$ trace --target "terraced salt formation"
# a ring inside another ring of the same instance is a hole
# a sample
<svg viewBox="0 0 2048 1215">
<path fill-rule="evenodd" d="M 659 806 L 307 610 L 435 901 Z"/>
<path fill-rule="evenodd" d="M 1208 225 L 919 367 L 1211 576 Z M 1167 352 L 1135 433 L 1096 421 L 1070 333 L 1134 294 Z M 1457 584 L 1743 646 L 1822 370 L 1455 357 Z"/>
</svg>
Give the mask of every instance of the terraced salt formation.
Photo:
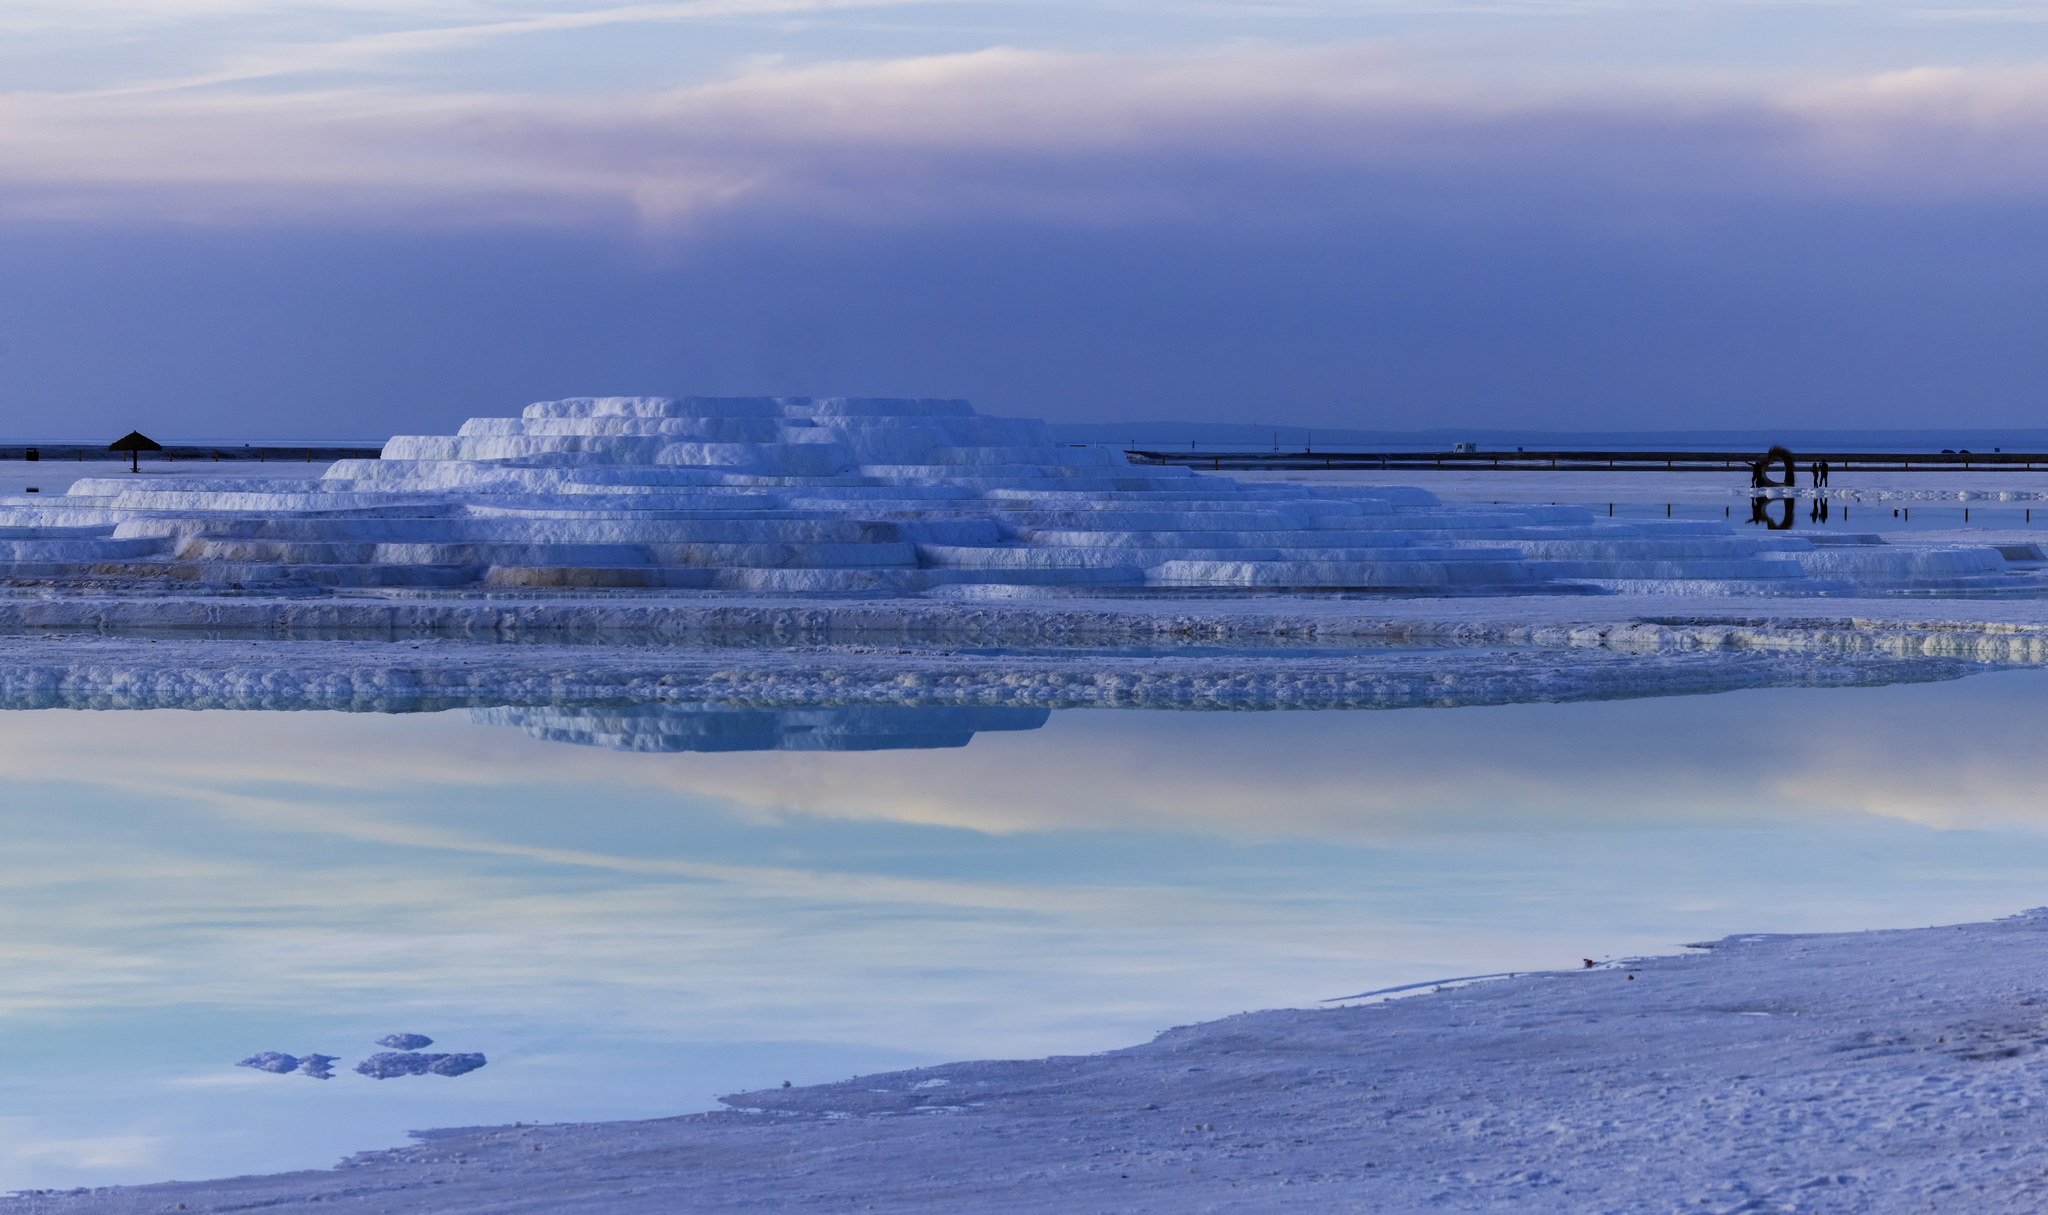
<svg viewBox="0 0 2048 1215">
<path fill-rule="evenodd" d="M 173 581 L 246 587 L 637 588 L 819 592 L 974 593 L 973 587 L 1251 587 L 1465 592 L 1602 590 L 1790 594 L 2010 587 L 2013 577 L 1998 550 L 1979 546 L 1887 546 L 1874 537 L 1834 537 L 1827 548 L 1795 536 L 1739 535 L 1720 522 L 1609 522 L 1577 507 L 1446 505 L 1421 489 L 1242 483 L 1177 467 L 1131 466 L 1117 450 L 1056 445 L 1041 421 L 980 417 L 963 401 L 921 399 L 602 397 L 535 403 L 518 418 L 471 419 L 457 435 L 394 437 L 381 460 L 341 460 L 318 481 L 289 487 L 252 478 L 100 478 L 77 481 L 61 499 L 0 498 L 0 576 L 18 580 Z"/>
</svg>

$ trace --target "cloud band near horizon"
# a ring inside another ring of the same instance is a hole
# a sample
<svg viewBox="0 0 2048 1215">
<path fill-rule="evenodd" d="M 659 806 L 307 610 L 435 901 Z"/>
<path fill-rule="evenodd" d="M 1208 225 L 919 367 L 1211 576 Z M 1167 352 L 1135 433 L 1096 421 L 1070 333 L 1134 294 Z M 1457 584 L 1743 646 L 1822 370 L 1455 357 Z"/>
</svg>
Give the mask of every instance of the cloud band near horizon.
<svg viewBox="0 0 2048 1215">
<path fill-rule="evenodd" d="M 1356 428 L 1653 429 L 2039 426 L 2048 373 L 2038 318 L 2048 313 L 2048 52 L 2033 24 L 1939 21 L 1863 3 L 1841 8 L 1526 5 L 1478 14 L 1441 5 L 1152 0 L 1005 6 L 993 0 L 722 0 L 626 6 L 529 0 L 186 0 L 154 6 L 101 0 L 77 9 L 35 8 L 55 34 L 0 13 L 15 88 L 0 100 L 0 429 L 35 438 L 130 430 L 248 437 L 430 433 L 539 399 L 587 393 L 836 393 L 971 397 L 986 411 L 1073 420 L 1179 419 Z M 1304 12 L 1337 23 L 1283 39 L 1275 17 Z M 42 38 L 56 66 L 33 88 L 25 47 Z M 1892 43 L 1850 54 L 1856 38 L 1881 25 Z"/>
<path fill-rule="evenodd" d="M 756 68 L 716 82 L 623 96 L 439 93 L 367 88 L 268 95 L 206 91 L 0 96 L 0 215 L 23 220 L 457 227 L 546 225 L 684 235 L 735 214 L 777 215 L 886 226 L 994 218 L 1096 227 L 1156 223 L 1318 225 L 1366 211 L 1500 219 L 1562 207 L 1622 215 L 1695 214 L 1727 202 L 1910 206 L 2024 202 L 2048 197 L 2048 65 L 1979 72 L 1932 68 L 1786 85 L 1697 80 L 1576 86 L 1492 85 L 1393 61 L 1380 46 L 1361 45 L 1134 55 L 995 50 L 907 59 Z"/>
</svg>

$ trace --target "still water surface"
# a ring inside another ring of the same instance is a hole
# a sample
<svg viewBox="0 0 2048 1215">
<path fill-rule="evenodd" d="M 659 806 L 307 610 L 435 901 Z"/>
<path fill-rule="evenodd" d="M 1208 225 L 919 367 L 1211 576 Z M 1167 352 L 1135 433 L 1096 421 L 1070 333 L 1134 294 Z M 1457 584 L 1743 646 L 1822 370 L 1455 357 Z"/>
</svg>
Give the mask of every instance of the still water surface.
<svg viewBox="0 0 2048 1215">
<path fill-rule="evenodd" d="M 962 1058 L 1087 1052 L 1132 1044 L 1169 1025 L 1448 975 L 1565 966 L 1739 932 L 1860 929 L 1998 916 L 2048 901 L 2048 815 L 2038 791 L 2048 672 L 1874 689 L 1761 691 L 1623 702 L 1393 711 L 1232 713 L 1095 710 L 496 710 L 426 714 L 33 711 L 0 717 L 0 760 L 8 771 L 0 933 L 0 1188 L 55 1187 L 323 1166 L 423 1126 L 656 1116 L 706 1108 L 716 1093 Z M 467 1076 L 372 1081 L 344 1070 L 393 1030 L 431 1034 L 437 1050 L 486 1052 L 490 1066 Z M 230 1066 L 258 1049 L 341 1055 L 343 1072 L 327 1083 Z"/>
</svg>

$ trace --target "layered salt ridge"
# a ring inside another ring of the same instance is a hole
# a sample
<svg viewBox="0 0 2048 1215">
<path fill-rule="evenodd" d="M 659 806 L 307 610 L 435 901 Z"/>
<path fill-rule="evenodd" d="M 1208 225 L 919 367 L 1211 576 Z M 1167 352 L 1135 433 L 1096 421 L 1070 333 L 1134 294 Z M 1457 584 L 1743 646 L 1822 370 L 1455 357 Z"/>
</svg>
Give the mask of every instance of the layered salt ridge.
<svg viewBox="0 0 2048 1215">
<path fill-rule="evenodd" d="M 532 404 L 517 418 L 473 418 L 454 436 L 396 436 L 378 460 L 340 460 L 319 480 L 290 486 L 253 478 L 103 478 L 78 480 L 62 499 L 0 498 L 0 572 L 15 579 L 170 579 L 219 584 L 308 584 L 338 587 L 661 588 L 810 592 L 921 592 L 993 586 L 1352 588 L 1457 593 L 1586 589 L 1724 594 L 1813 594 L 1875 589 L 1999 589 L 2013 578 L 2000 551 L 1986 546 L 1890 546 L 1873 537 L 1838 537 L 1825 549 L 1794 536 L 1738 535 L 1722 522 L 1611 522 L 1578 507 L 1446 505 L 1422 489 L 1240 482 L 1175 466 L 1131 466 L 1120 451 L 1056 444 L 1040 420 L 979 417 L 965 401 L 924 399 L 588 397 Z"/>
</svg>

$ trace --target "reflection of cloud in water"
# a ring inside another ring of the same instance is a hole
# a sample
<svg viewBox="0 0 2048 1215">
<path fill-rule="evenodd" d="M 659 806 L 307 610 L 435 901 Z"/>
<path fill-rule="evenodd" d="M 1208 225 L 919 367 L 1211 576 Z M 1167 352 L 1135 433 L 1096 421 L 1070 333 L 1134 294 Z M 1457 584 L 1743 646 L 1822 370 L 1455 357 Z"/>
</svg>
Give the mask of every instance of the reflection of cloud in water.
<svg viewBox="0 0 2048 1215">
<path fill-rule="evenodd" d="M 1048 722 L 1050 709 L 1013 706 L 856 706 L 773 709 L 711 704 L 645 704 L 607 708 L 501 708 L 468 710 L 469 719 L 480 724 L 515 726 L 543 740 L 637 752 L 866 751 L 965 747 L 976 732 L 1036 730 Z"/>
<path fill-rule="evenodd" d="M 362 713 L 154 712 L 9 714 L 0 733 L 0 764 L 17 790 L 39 780 L 116 790 L 139 805 L 187 798 L 265 827 L 395 838 L 379 808 L 432 793 L 447 803 L 505 798 L 522 804 L 545 785 L 664 793 L 679 807 L 715 806 L 781 821 L 790 816 L 922 824 L 996 833 L 1120 829 L 1383 841 L 1445 832 L 1829 819 L 1844 814 L 1876 814 L 1947 827 L 2047 827 L 2033 759 L 2048 712 L 2048 672 L 2007 672 L 1951 683 L 1843 690 L 1777 690 L 1570 706 L 1528 705 L 1395 712 L 1129 712 L 945 706 L 487 710 L 394 718 Z M 763 727 L 751 750 L 654 746 L 664 718 L 687 727 L 679 738 L 714 724 L 735 732 L 768 722 L 956 722 L 962 735 L 990 731 L 966 748 L 804 751 L 778 743 L 774 727 Z M 543 743 L 549 725 L 598 744 L 596 735 L 644 733 L 636 752 Z M 27 865 L 14 880 L 47 884 L 60 879 L 48 866 Z"/>
<path fill-rule="evenodd" d="M 0 734 L 9 846 L 0 857 L 2 1047 L 12 1056 L 88 1059 L 90 1083 L 55 1078 L 12 1101 L 38 1118 L 0 1121 L 0 1181 L 232 1171 L 251 1142 L 278 1154 L 266 1167 L 318 1163 L 411 1126 L 683 1112 L 699 1096 L 790 1076 L 843 1076 L 906 1044 L 940 1058 L 1084 1053 L 1124 1045 L 1165 1024 L 1441 976 L 1564 964 L 1743 930 L 1818 931 L 1989 917 L 2038 902 L 2048 843 L 2031 835 L 1939 835 L 1862 814 L 2048 827 L 2033 770 L 2048 707 L 2048 672 L 2016 672 L 1946 684 L 1388 713 L 1205 713 L 706 709 L 465 714 L 21 713 Z M 251 1047 L 368 1041 L 411 1049 L 404 1022 L 492 1061 L 462 1081 L 426 1077 L 376 1086 L 344 1067 L 332 1086 L 222 1066 Z M 690 752 L 720 734 L 770 747 L 970 733 L 1015 724 L 952 750 Z M 640 753 L 537 742 L 551 728 L 585 743 L 631 739 Z M 168 1051 L 189 1073 L 161 1079 Z"/>
</svg>

